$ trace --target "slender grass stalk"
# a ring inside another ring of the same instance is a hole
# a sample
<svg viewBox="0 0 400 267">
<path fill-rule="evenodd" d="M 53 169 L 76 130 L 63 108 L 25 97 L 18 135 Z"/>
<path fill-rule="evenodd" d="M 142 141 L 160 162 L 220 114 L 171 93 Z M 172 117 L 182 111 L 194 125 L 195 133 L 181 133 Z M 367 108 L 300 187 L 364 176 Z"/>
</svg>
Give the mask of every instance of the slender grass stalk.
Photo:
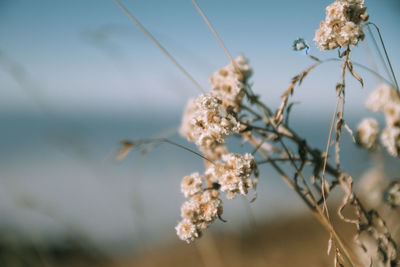
<svg viewBox="0 0 400 267">
<path fill-rule="evenodd" d="M 155 138 L 151 139 L 142 139 L 133 141 L 128 141 L 124 140 L 120 143 L 123 144 L 122 153 L 127 149 L 126 146 L 129 146 L 129 150 L 130 149 L 134 147 L 138 147 L 144 145 L 150 144 L 165 143 L 172 145 L 187 151 L 194 154 L 199 157 L 211 163 L 212 164 L 214 164 L 214 162 L 201 154 L 185 146 L 170 140 L 166 138 Z M 121 158 L 122 159 L 125 157 Z"/>
<path fill-rule="evenodd" d="M 376 39 L 372 32 L 371 27 L 367 24 L 366 23 L 366 27 L 370 36 L 371 36 L 372 42 L 378 55 L 379 59 L 381 62 L 385 71 L 386 75 L 390 78 L 392 84 L 393 83 L 394 83 L 391 75 L 387 66 L 387 64 L 382 54 Z M 366 43 L 365 41 L 364 43 Z"/>
<path fill-rule="evenodd" d="M 381 42 L 382 47 L 384 51 L 386 59 L 390 68 L 391 73 L 396 87 L 397 92 L 400 96 L 400 91 L 394 71 L 388 53 L 379 28 L 375 23 L 369 22 L 368 21 L 368 25 L 373 25 L 377 31 Z"/>
<path fill-rule="evenodd" d="M 217 40 L 219 44 L 224 51 L 228 58 L 229 58 L 237 73 L 241 75 L 241 78 L 243 78 L 243 75 L 240 70 L 233 58 L 224 44 L 222 40 L 219 36 L 214 28 L 204 13 L 196 1 L 197 0 L 192 0 L 193 3 L 201 16 L 213 34 Z"/>
<path fill-rule="evenodd" d="M 176 67 L 193 83 L 200 92 L 204 93 L 205 91 L 200 85 L 185 69 L 182 65 L 178 63 L 176 59 L 164 48 L 158 40 L 156 40 L 154 36 L 133 16 L 131 12 L 130 12 L 121 4 L 119 0 L 114 0 L 115 2 L 128 17 L 132 20 L 149 39 L 167 56 L 171 62 L 173 62 Z"/>
</svg>

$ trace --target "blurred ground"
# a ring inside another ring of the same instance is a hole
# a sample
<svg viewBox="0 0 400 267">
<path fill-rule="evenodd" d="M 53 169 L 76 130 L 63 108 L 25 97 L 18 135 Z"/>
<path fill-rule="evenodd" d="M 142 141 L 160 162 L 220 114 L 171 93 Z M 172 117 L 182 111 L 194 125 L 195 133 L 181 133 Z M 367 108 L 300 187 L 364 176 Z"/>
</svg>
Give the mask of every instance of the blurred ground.
<svg viewBox="0 0 400 267">
<path fill-rule="evenodd" d="M 213 235 L 208 232 L 197 243 L 189 245 L 179 241 L 153 249 L 144 251 L 115 260 L 106 267 L 123 266 L 243 266 L 328 266 L 333 264 L 333 258 L 326 255 L 329 235 L 325 231 L 311 215 L 303 215 L 301 216 L 281 219 L 277 218 L 271 221 L 258 225 L 257 229 L 244 229 L 240 232 Z M 342 232 L 346 237 L 351 231 L 350 226 L 339 223 Z"/>
<path fill-rule="evenodd" d="M 71 240 L 62 246 L 47 248 L 38 245 L 21 247 L 13 247 L 10 243 L 2 245 L 0 266 L 102 266 L 106 267 L 145 266 L 259 266 L 328 266 L 333 264 L 332 256 L 326 256 L 329 235 L 325 231 L 311 215 L 304 215 L 288 218 L 276 218 L 253 227 L 234 232 L 214 233 L 212 227 L 205 233 L 203 237 L 193 244 L 189 245 L 177 239 L 164 244 L 152 247 L 140 247 L 135 251 L 110 256 L 93 249 L 88 245 Z M 335 222 L 345 239 L 349 239 L 352 227 L 339 222 Z"/>
<path fill-rule="evenodd" d="M 94 245 L 89 242 L 75 238 L 67 239 L 61 244 L 49 246 L 39 242 L 29 245 L 23 245 L 17 243 L 1 241 L 0 248 L 0 266 L 25 266 L 84 267 L 88 266 L 111 267 L 146 267 L 171 266 L 175 267 L 184 266 L 208 266 L 212 267 L 227 266 L 235 267 L 244 266 L 296 266 L 300 267 L 321 266 L 333 266 L 333 248 L 331 255 L 327 255 L 329 235 L 309 212 L 298 215 L 275 217 L 267 221 L 249 222 L 254 226 L 228 231 L 222 231 L 212 226 L 204 233 L 203 237 L 191 244 L 186 244 L 177 238 L 156 244 L 144 243 L 134 249 L 107 251 L 96 249 Z M 330 213 L 332 223 L 346 245 L 354 253 L 360 250 L 353 240 L 355 230 L 353 226 L 338 219 L 336 212 L 332 209 Z M 392 210 L 386 215 L 387 209 L 381 209 L 381 214 L 388 218 L 388 227 L 398 233 L 393 236 L 397 241 L 399 237 L 397 224 L 398 220 L 398 211 Z"/>
</svg>

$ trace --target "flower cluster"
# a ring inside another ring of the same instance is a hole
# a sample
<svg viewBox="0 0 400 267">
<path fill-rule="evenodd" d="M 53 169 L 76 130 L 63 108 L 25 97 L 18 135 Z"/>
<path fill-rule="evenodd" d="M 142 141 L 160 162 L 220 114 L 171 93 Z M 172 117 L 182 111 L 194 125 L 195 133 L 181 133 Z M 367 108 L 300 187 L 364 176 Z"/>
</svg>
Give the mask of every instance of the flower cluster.
<svg viewBox="0 0 400 267">
<path fill-rule="evenodd" d="M 201 95 L 194 99 L 189 100 L 186 107 L 179 132 L 190 141 L 194 142 L 209 160 L 215 160 L 220 159 L 222 155 L 228 153 L 228 151 L 224 144 L 226 137 L 232 134 L 239 133 L 244 127 L 237 119 L 237 114 L 239 111 L 247 80 L 252 75 L 252 70 L 244 56 L 240 55 L 235 60 L 235 65 L 229 64 L 213 74 L 210 78 L 212 86 L 211 92 Z"/>
<path fill-rule="evenodd" d="M 368 149 L 370 149 L 374 147 L 379 133 L 379 127 L 378 123 L 375 119 L 371 118 L 366 118 L 361 121 L 357 128 L 357 143 L 362 146 Z"/>
<path fill-rule="evenodd" d="M 182 121 L 180 129 L 180 133 L 190 141 L 194 142 L 205 155 L 211 160 L 219 158 L 221 154 L 226 152 L 226 148 L 222 145 L 227 136 L 234 133 L 239 133 L 241 126 L 237 119 L 232 114 L 228 114 L 224 108 L 223 108 L 221 100 L 210 93 L 202 94 L 195 99 L 189 100 Z"/>
<path fill-rule="evenodd" d="M 189 200 L 183 203 L 181 207 L 181 215 L 182 219 L 175 228 L 180 239 L 189 243 L 201 236 L 201 230 L 205 229 L 219 217 L 222 213 L 222 202 L 219 198 L 219 192 L 214 189 L 202 189 L 202 182 L 205 178 L 196 173 L 190 175 L 183 178 L 181 185 L 181 191 Z"/>
<path fill-rule="evenodd" d="M 383 84 L 373 91 L 370 94 L 367 99 L 365 103 L 366 108 L 370 110 L 375 112 L 380 111 L 385 111 L 388 107 L 392 107 L 393 105 L 397 105 L 397 107 L 400 103 L 400 100 L 398 95 L 395 89 L 389 85 Z"/>
<path fill-rule="evenodd" d="M 395 89 L 387 85 L 382 85 L 377 89 L 372 92 L 369 96 L 365 104 L 367 108 L 375 112 L 379 111 L 385 113 L 386 127 L 382 132 L 380 137 L 382 145 L 385 147 L 389 154 L 396 157 L 400 157 L 400 98 Z"/>
<path fill-rule="evenodd" d="M 183 178 L 181 185 L 181 191 L 188 200 L 181 205 L 181 214 L 182 220 L 175 228 L 180 239 L 189 243 L 201 236 L 201 231 L 205 229 L 222 215 L 223 208 L 218 189 L 227 193 L 227 198 L 231 199 L 237 194 L 247 195 L 249 189 L 254 187 L 254 182 L 250 178 L 253 173 L 257 173 L 254 157 L 250 154 L 241 155 L 231 153 L 222 155 L 222 161 L 218 161 L 207 168 L 205 173 L 202 177 L 197 172 Z M 207 183 L 213 187 L 202 189 L 203 181 L 207 181 Z"/>
<path fill-rule="evenodd" d="M 239 111 L 241 102 L 244 94 L 244 89 L 247 79 L 252 75 L 252 70 L 248 63 L 247 59 L 243 55 L 239 55 L 235 60 L 235 66 L 231 63 L 217 71 L 210 77 L 210 81 L 212 85 L 212 89 L 211 94 L 218 98 L 222 100 L 222 103 L 225 108 L 232 107 L 235 112 Z"/>
<path fill-rule="evenodd" d="M 368 20 L 369 15 L 365 12 L 366 8 L 364 4 L 364 0 L 337 0 L 326 8 L 326 19 L 320 23 L 320 28 L 316 31 L 314 39 L 318 47 L 322 50 L 331 50 L 339 47 L 346 47 L 350 45 L 357 45 L 359 41 L 364 39 L 365 36 L 362 29 L 361 22 Z"/>
<path fill-rule="evenodd" d="M 218 183 L 220 186 L 220 190 L 227 193 L 226 197 L 229 199 L 233 199 L 236 194 L 247 195 L 248 189 L 252 189 L 254 186 L 254 182 L 250 178 L 253 172 L 256 173 L 256 166 L 254 158 L 251 154 L 247 153 L 244 155 L 230 153 L 222 155 L 222 161 L 219 161 L 212 165 L 207 169 L 205 174 L 209 182 L 214 183 Z"/>
<path fill-rule="evenodd" d="M 181 183 L 181 190 L 185 197 L 187 198 L 192 196 L 200 192 L 201 191 L 202 181 L 202 177 L 200 177 L 199 173 L 195 172 L 197 173 L 192 173 L 191 175 L 187 176 L 184 177 Z"/>
<path fill-rule="evenodd" d="M 240 122 L 238 115 L 243 97 L 245 93 L 247 79 L 252 75 L 252 70 L 243 56 L 239 56 L 235 61 L 214 73 L 210 78 L 212 89 L 209 93 L 201 94 L 197 98 L 189 100 L 184 113 L 179 133 L 196 144 L 200 151 L 204 153 L 206 160 L 206 170 L 204 174 L 194 173 L 183 178 L 181 185 L 181 191 L 188 200 L 181 206 L 181 214 L 182 220 L 176 227 L 177 235 L 183 240 L 189 243 L 200 237 L 202 232 L 222 214 L 222 202 L 219 197 L 220 191 L 225 192 L 228 199 L 234 198 L 236 194 L 247 195 L 249 189 L 253 189 L 256 183 L 258 171 L 254 158 L 251 154 L 242 155 L 229 153 L 224 141 L 230 134 L 237 134 L 245 128 Z M 205 181 L 206 187 L 202 186 Z M 255 178 L 251 179 L 253 173 Z"/>
</svg>

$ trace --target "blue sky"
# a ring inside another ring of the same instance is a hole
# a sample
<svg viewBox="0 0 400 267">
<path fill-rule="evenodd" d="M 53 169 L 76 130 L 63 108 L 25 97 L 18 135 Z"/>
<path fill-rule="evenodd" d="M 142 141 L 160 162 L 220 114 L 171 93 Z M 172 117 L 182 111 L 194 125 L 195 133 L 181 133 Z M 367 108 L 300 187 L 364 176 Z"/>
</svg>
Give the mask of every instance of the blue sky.
<svg viewBox="0 0 400 267">
<path fill-rule="evenodd" d="M 11 112 L 36 110 L 38 100 L 50 109 L 62 112 L 91 112 L 122 113 L 150 109 L 163 110 L 167 108 L 182 110 L 187 98 L 197 94 L 196 89 L 140 31 L 116 5 L 113 0 L 55 1 L 2 0 L 0 6 L 0 49 L 3 61 L 15 63 L 24 68 L 28 81 L 22 87 L 5 68 L 0 68 L 0 110 Z M 304 54 L 291 51 L 292 41 L 301 35 L 311 44 L 311 53 L 323 57 L 337 56 L 335 52 L 320 53 L 312 41 L 315 30 L 325 15 L 325 8 L 331 1 L 257 1 L 222 0 L 218 1 L 198 1 L 234 56 L 242 52 L 249 58 L 254 69 L 254 88 L 273 105 L 278 105 L 280 93 L 288 86 L 291 77 L 312 63 Z M 190 0 L 168 1 L 153 0 L 141 1 L 126 1 L 121 1 L 154 35 L 205 88 L 209 88 L 208 77 L 211 73 L 229 62 L 192 4 Z M 386 43 L 398 76 L 400 54 L 397 49 L 400 38 L 398 31 L 400 24 L 400 7 L 394 0 L 366 1 L 371 20 L 381 26 Z M 298 100 L 324 106 L 328 103 L 334 104 L 334 87 L 340 71 L 332 64 L 316 71 L 304 85 L 305 89 L 297 94 Z M 366 92 L 376 85 L 375 79 L 360 71 L 368 83 L 361 97 L 356 82 L 349 85 L 355 87 L 354 99 L 359 106 Z M 354 54 L 355 60 L 369 64 L 364 45 L 359 45 Z M 328 96 L 321 98 L 321 90 Z"/>
</svg>

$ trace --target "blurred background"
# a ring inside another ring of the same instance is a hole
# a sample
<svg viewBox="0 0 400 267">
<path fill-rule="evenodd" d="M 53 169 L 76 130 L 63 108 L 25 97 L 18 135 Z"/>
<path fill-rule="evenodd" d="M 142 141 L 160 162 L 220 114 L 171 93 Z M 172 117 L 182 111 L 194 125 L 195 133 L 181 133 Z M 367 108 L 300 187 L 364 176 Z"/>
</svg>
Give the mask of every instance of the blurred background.
<svg viewBox="0 0 400 267">
<path fill-rule="evenodd" d="M 134 152 L 119 164 L 116 160 L 120 140 L 167 136 L 184 145 L 195 148 L 176 134 L 187 99 L 198 94 L 197 89 L 128 18 L 112 0 L 62 1 L 0 0 L 0 266 L 244 266 L 325 266 L 328 237 L 306 211 L 306 207 L 270 167 L 262 166 L 257 201 L 250 204 L 243 198 L 224 202 L 224 218 L 227 222 L 217 221 L 197 244 L 188 246 L 177 239 L 174 228 L 180 217 L 180 206 L 184 199 L 180 191 L 180 182 L 183 176 L 204 170 L 202 159 L 173 146 L 162 145 L 146 154 Z M 303 51 L 292 51 L 293 41 L 301 36 L 309 43 L 311 54 L 321 58 L 337 57 L 337 51 L 319 52 L 312 40 L 321 20 L 325 19 L 325 8 L 331 1 L 255 1 L 222 0 L 198 2 L 233 55 L 245 54 L 254 70 L 251 80 L 254 89 L 271 108 L 276 109 L 280 103 L 280 96 L 289 84 L 292 77 L 313 63 Z M 121 1 L 170 52 L 204 88 L 210 88 L 208 78 L 213 72 L 227 64 L 228 60 L 190 0 L 126 0 Z M 330 120 L 336 101 L 335 85 L 340 77 L 339 62 L 323 64 L 311 72 L 301 87 L 296 89 L 293 100 L 301 103 L 294 107 L 291 118 L 294 128 L 315 147 L 325 148 Z M 371 21 L 380 26 L 396 75 L 400 76 L 399 28 L 400 24 L 400 6 L 398 0 L 370 0 L 366 2 Z M 353 130 L 363 117 L 374 116 L 383 123 L 383 117 L 366 111 L 363 104 L 369 92 L 383 81 L 362 69 L 356 68 L 366 84 L 363 89 L 355 79 L 348 78 L 345 119 Z M 348 134 L 343 134 L 342 167 L 354 177 L 362 177 L 376 162 L 376 157 L 355 146 Z M 353 60 L 378 70 L 384 77 L 388 78 L 367 32 L 367 39 L 353 51 Z M 390 182 L 400 170 L 399 162 L 383 153 L 385 176 Z M 299 259 L 308 259 L 303 264 Z"/>
</svg>

